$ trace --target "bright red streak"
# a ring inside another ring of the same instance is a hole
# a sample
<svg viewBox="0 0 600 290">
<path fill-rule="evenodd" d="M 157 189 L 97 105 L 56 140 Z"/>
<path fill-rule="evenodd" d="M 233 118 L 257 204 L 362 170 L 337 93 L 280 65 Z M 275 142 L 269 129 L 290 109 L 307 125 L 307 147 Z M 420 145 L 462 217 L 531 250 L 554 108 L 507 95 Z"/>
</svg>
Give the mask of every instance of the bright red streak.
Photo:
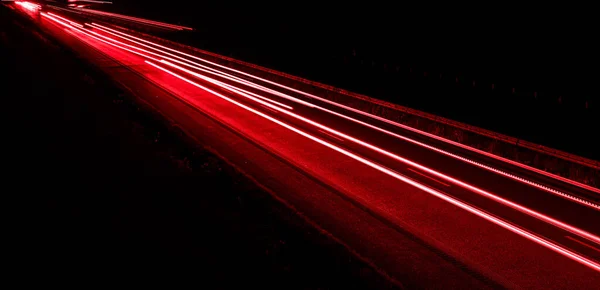
<svg viewBox="0 0 600 290">
<path fill-rule="evenodd" d="M 50 12 L 47 12 L 47 14 L 48 14 L 55 17 L 67 22 L 68 23 L 75 26 L 79 28 L 83 28 L 83 25 L 80 24 L 72 21 L 63 17 L 62 17 Z"/>
<path fill-rule="evenodd" d="M 336 151 L 379 171 L 431 194 L 454 205 L 470 212 L 521 236 L 574 260 L 579 262 L 595 270 L 600 272 L 600 265 L 595 262 L 544 239 L 534 234 L 514 226 L 498 218 L 451 197 L 441 192 L 426 186 L 375 163 L 361 157 L 326 141 L 305 132 L 265 114 L 205 87 L 179 75 L 167 69 L 148 61 L 145 62 L 186 82 L 204 90 L 220 98 L 277 124 L 305 137 Z"/>
<path fill-rule="evenodd" d="M 124 50 L 135 54 L 155 61 L 159 61 L 161 60 L 146 55 L 126 48 L 115 44 L 95 36 L 89 33 L 82 29 L 80 29 L 58 19 L 44 13 L 41 13 L 42 16 L 52 20 L 62 25 L 73 29 L 74 30 L 82 33 L 97 40 L 107 44 Z"/>
<path fill-rule="evenodd" d="M 249 96 L 246 96 L 262 104 L 272 108 L 278 111 L 283 112 L 289 115 L 294 116 L 304 119 L 304 121 L 309 121 L 309 123 L 311 122 L 315 123 L 313 125 L 319 126 L 320 125 L 320 128 L 322 128 L 331 132 L 339 136 L 340 136 L 344 137 L 348 139 L 348 136 L 349 138 L 353 138 L 349 136 L 345 135 L 327 127 L 321 125 L 319 124 L 292 113 L 281 109 L 275 106 L 273 106 L 268 103 L 263 102 L 257 99 L 253 98 Z M 179 68 L 181 69 L 188 72 L 195 73 L 190 71 L 183 68 Z M 163 63 L 167 63 L 169 65 L 174 66 L 176 66 L 165 61 L 163 61 Z M 65 23 L 61 23 L 62 24 L 66 26 L 70 26 L 69 25 Z M 60 23 L 62 22 L 55 19 L 54 20 Z M 45 17 L 49 17 L 51 16 L 47 16 Z M 188 81 L 190 80 L 184 79 Z M 211 92 L 213 91 L 208 90 Z M 204 88 L 203 86 L 202 88 Z M 351 140 L 353 139 L 349 139 Z M 350 154 L 352 154 L 351 152 Z M 376 169 L 378 169 L 377 167 Z"/>
<path fill-rule="evenodd" d="M 68 2 L 88 2 L 93 3 L 108 4 L 112 4 L 112 2 L 108 1 L 102 1 L 86 0 L 68 0 Z"/>
<path fill-rule="evenodd" d="M 157 59 L 149 56 L 129 49 L 123 47 L 106 41 L 92 35 L 81 29 L 78 30 L 78 31 L 103 42 L 125 50 L 141 56 L 156 61 L 160 61 Z M 97 32 L 89 31 L 91 33 L 107 39 L 117 43 L 131 47 L 160 57 L 161 55 L 148 51 L 126 44 L 114 39 L 95 33 Z M 257 97 L 272 103 L 290 110 L 293 110 L 293 107 L 278 102 L 262 96 L 256 95 Z M 67 24 L 84 27 L 77 23 L 65 18 L 52 13 L 47 13 L 56 17 L 68 22 L 68 24 L 60 21 L 58 22 L 66 26 L 70 26 Z M 251 94 L 254 93 L 244 91 Z M 45 17 L 51 17 L 50 15 Z M 228 84 L 222 84 L 226 86 Z"/>
<path fill-rule="evenodd" d="M 271 108 L 295 118 L 350 141 L 399 161 L 406 164 L 414 167 L 467 189 L 510 207 L 514 209 L 544 221 L 575 234 L 591 240 L 600 244 L 600 237 L 596 236 L 592 234 L 547 216 L 491 193 L 469 184 L 461 181 L 412 161 L 380 148 L 376 146 L 331 128 L 309 119 L 289 111 L 285 110 L 264 102 L 242 92 L 238 91 L 237 93 L 245 97 L 253 100 Z M 220 85 L 218 81 L 176 65 L 162 59 L 163 63 L 192 75 L 216 84 Z"/>
<path fill-rule="evenodd" d="M 470 190 L 502 203 L 510 207 L 540 219 L 578 235 L 591 240 L 600 244 L 600 238 L 596 236 L 574 227 L 522 206 L 483 190 L 426 167 L 382 149 L 363 141 L 350 136 L 303 117 L 263 102 L 243 93 L 245 92 L 235 91 L 242 95 L 277 110 L 315 126 L 373 150 L 404 163 L 415 167 L 449 181 L 462 187 Z M 198 77 L 226 88 L 229 89 L 232 87 L 222 85 L 222 83 L 215 80 L 178 66 L 162 60 L 162 62 Z M 136 49 L 141 50 L 159 56 L 160 55 L 131 46 Z M 267 98 L 262 97 L 260 98 L 275 102 Z"/>
<path fill-rule="evenodd" d="M 143 39 L 91 22 L 92 25 L 109 30 L 132 39 L 135 39 L 197 60 L 265 82 L 336 106 L 348 110 L 418 133 L 480 154 L 542 174 L 595 192 L 600 193 L 600 190 L 535 168 L 474 148 L 401 124 L 325 99 L 287 86 L 283 85 L 237 70 L 167 47 L 147 40 Z M 447 151 L 415 140 L 350 117 L 321 107 L 313 104 L 308 103 L 310 106 L 336 115 L 346 119 L 377 130 L 387 134 L 421 146 L 456 159 L 504 176 L 525 184 L 536 187 L 545 191 L 596 209 L 600 211 L 600 205 L 588 201 L 523 178 Z M 231 75 L 230 76 L 258 89 L 272 93 L 286 98 L 300 101 L 304 104 L 307 103 L 296 98 L 272 90 Z M 196 63 L 195 64 L 213 70 L 215 70 Z M 129 39 L 128 40 L 138 44 L 144 45 Z M 225 74 L 223 71 L 218 73 Z M 187 59 L 187 62 L 193 63 Z M 152 49 L 159 51 L 157 48 Z M 172 55 L 165 52 L 162 53 Z"/>
<path fill-rule="evenodd" d="M 31 12 L 37 12 L 41 7 L 40 5 L 29 2 L 19 1 L 15 1 L 15 5 L 16 4 Z"/>
<path fill-rule="evenodd" d="M 89 9 L 83 8 L 79 8 L 79 10 L 89 13 L 113 17 L 132 21 L 149 25 L 178 30 L 193 30 L 193 28 L 161 22 L 146 19 L 118 14 Z"/>
</svg>

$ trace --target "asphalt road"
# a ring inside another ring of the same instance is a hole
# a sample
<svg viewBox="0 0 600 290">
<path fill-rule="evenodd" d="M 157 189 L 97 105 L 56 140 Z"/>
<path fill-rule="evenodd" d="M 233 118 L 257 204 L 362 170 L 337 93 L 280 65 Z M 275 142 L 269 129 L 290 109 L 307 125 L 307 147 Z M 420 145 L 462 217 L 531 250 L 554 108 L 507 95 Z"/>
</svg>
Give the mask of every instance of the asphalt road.
<svg viewBox="0 0 600 290">
<path fill-rule="evenodd" d="M 222 72 L 216 76 L 197 69 L 187 71 L 160 61 L 186 61 L 166 54 L 167 50 L 155 46 L 157 55 L 134 49 L 141 45 L 99 28 L 82 31 L 59 23 L 57 18 L 35 16 L 35 20 L 49 33 L 100 68 L 135 94 L 181 125 L 188 134 L 210 143 L 225 158 L 353 249 L 405 285 L 417 285 L 427 279 L 428 286 L 481 287 L 592 288 L 600 282 L 599 209 L 558 195 L 583 196 L 594 202 L 594 192 L 542 176 L 416 133 L 253 78 L 238 72 L 228 76 L 223 68 L 208 66 Z M 440 149 L 554 189 L 556 194 L 450 156 Z M 121 49 L 100 40 L 111 41 L 101 36 L 118 39 Z M 252 81 L 254 86 L 232 81 L 236 76 L 240 82 Z M 165 69 L 189 80 L 182 80 Z M 272 101 L 257 100 L 256 95 Z M 147 59 L 159 67 L 147 64 Z M 205 63 L 184 57 L 199 64 Z M 145 57 L 131 52 L 141 52 Z"/>
</svg>

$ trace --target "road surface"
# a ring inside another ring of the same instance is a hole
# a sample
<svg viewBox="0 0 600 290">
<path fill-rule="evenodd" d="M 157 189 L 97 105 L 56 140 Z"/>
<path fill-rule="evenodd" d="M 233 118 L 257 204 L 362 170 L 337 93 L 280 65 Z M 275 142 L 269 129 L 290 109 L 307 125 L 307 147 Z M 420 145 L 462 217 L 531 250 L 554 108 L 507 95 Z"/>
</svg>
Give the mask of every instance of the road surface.
<svg viewBox="0 0 600 290">
<path fill-rule="evenodd" d="M 187 133 L 212 147 L 224 157 L 331 234 L 405 286 L 502 287 L 570 288 L 589 289 L 600 284 L 600 214 L 595 191 L 536 173 L 372 117 L 320 98 L 205 61 L 199 56 L 155 44 L 148 40 L 105 24 L 70 20 L 64 11 L 39 12 L 15 8 L 20 13 L 27 13 L 47 32 L 110 75 L 115 80 L 181 126 Z"/>
</svg>

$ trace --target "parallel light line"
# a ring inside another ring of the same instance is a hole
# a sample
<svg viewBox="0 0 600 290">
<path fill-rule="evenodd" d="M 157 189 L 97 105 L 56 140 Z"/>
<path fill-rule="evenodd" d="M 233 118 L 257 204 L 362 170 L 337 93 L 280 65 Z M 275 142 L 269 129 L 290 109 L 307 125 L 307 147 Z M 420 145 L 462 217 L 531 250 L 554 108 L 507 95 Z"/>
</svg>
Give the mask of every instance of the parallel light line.
<svg viewBox="0 0 600 290">
<path fill-rule="evenodd" d="M 117 18 L 129 20 L 135 22 L 156 26 L 178 30 L 193 30 L 193 28 L 177 25 L 161 22 L 146 19 L 135 17 L 124 15 L 96 10 L 85 8 L 77 8 L 77 10 L 82 11 L 88 13 L 109 16 Z"/>
<path fill-rule="evenodd" d="M 292 112 L 276 107 L 238 91 L 237 93 L 245 97 L 270 107 L 285 114 L 326 131 L 382 154 L 396 160 L 409 165 L 453 183 L 471 191 L 477 193 L 528 215 L 544 221 L 565 230 L 590 240 L 596 243 L 600 244 L 600 237 L 594 235 L 578 228 L 552 218 L 489 192 L 444 174 L 380 148 L 374 145 L 341 132 L 304 117 Z M 161 62 L 186 73 L 218 85 L 217 81 L 213 79 L 164 60 Z"/>
<path fill-rule="evenodd" d="M 48 14 L 55 17 L 67 22 L 68 23 L 75 26 L 79 28 L 83 28 L 83 25 L 82 25 L 78 23 L 67 19 L 63 17 L 62 17 L 50 12 L 47 12 L 47 14 Z"/>
<path fill-rule="evenodd" d="M 490 166 L 450 152 L 395 133 L 365 122 L 319 106 L 311 103 L 307 103 L 312 107 L 360 124 L 392 136 L 426 148 L 456 159 L 504 176 L 525 184 L 541 189 L 545 191 L 592 208 L 596 210 L 600 210 L 600 204 L 595 203 L 555 189 Z M 180 51 L 118 31 L 95 23 L 90 23 L 95 27 L 101 29 L 109 33 L 111 31 L 119 34 L 129 41 L 142 45 L 147 46 L 131 39 L 134 39 L 160 47 L 207 63 L 269 83 L 295 91 L 302 94 L 306 93 L 257 77 L 253 75 L 229 68 Z M 293 101 L 298 101 L 306 105 L 307 102 L 262 86 L 223 72 L 219 72 L 225 78 L 238 82 L 242 82 L 257 89 L 265 91 Z M 420 132 L 430 137 L 449 142 L 454 145 L 476 151 L 481 154 L 488 156 L 489 153 L 449 140 L 401 124 L 397 124 L 402 127 L 418 133 Z M 396 123 L 337 103 L 308 94 L 312 97 L 321 101 L 359 113 L 363 115 L 367 114 L 379 120 L 389 123 Z M 193 63 L 204 68 L 212 69 L 203 65 L 186 60 L 189 63 Z M 586 186 L 593 191 L 597 190 L 592 187 Z M 515 162 L 507 159 L 501 161 L 510 162 Z M 163 51 L 163 53 L 173 56 L 172 54 Z M 175 61 L 189 67 L 190 65 Z M 206 70 L 196 67 L 196 69 L 206 71 Z M 152 48 L 155 50 L 160 51 L 158 48 Z"/>
<path fill-rule="evenodd" d="M 338 152 L 368 166 L 422 190 L 463 209 L 483 218 L 508 230 L 556 252 L 570 258 L 599 272 L 600 272 L 600 264 L 597 263 L 569 250 L 564 248 L 534 234 L 513 225 L 496 217 L 429 187 L 397 173 L 391 170 L 357 155 L 319 138 L 309 134 L 290 125 L 225 96 L 158 65 L 148 61 L 145 62 L 176 77 L 235 105 L 253 113 L 292 131 Z"/>
<path fill-rule="evenodd" d="M 519 228 L 513 225 L 444 194 L 396 173 L 382 166 L 361 157 L 343 149 L 273 118 L 250 107 L 236 101 L 196 83 L 154 63 L 147 61 L 147 63 L 200 88 L 269 120 L 321 144 L 391 176 L 410 184 L 427 192 L 475 214 L 500 226 L 529 239 L 554 251 L 560 253 L 593 269 L 600 272 L 600 267 L 597 263 L 542 238 L 534 234 Z M 73 28 L 97 39 L 116 47 L 123 48 L 114 44 L 95 37 L 86 32 L 58 19 L 48 15 L 42 14 L 44 16 L 62 25 Z M 248 97 L 262 104 L 292 116 L 295 115 L 310 122 L 310 120 L 248 95 Z M 163 60 L 161 62 L 171 66 L 177 66 L 167 61 Z M 340 133 L 335 135 L 346 137 L 349 141 L 351 137 Z M 338 131 L 332 129 L 327 130 L 333 133 Z M 186 72 L 190 70 L 179 67 Z M 321 125 L 322 129 L 329 128 Z M 233 85 L 228 88 L 233 89 Z M 238 93 L 244 93 L 238 90 Z"/>
<path fill-rule="evenodd" d="M 112 35 L 118 37 L 122 38 L 128 41 L 156 51 L 158 51 L 166 55 L 185 61 L 186 63 L 177 60 L 172 58 L 166 57 L 165 58 L 178 63 L 201 70 L 214 75 L 218 75 L 228 79 L 232 79 L 228 77 L 221 74 L 223 73 L 211 71 L 196 67 L 197 63 L 176 55 L 169 53 L 148 45 L 132 40 L 126 38 L 103 28 L 94 26 L 94 23 L 90 24 L 86 23 L 86 25 L 89 25 L 96 29 L 98 29 L 104 32 Z M 293 109 L 292 107 L 281 103 L 274 100 L 268 99 L 262 96 L 255 95 L 258 97 L 288 109 Z M 141 49 L 134 46 L 128 45 L 131 47 L 135 48 L 141 51 Z M 150 51 L 142 50 L 148 53 L 152 53 Z M 159 56 L 159 54 L 153 53 L 153 55 Z M 255 94 L 251 92 L 247 93 Z"/>
<path fill-rule="evenodd" d="M 582 230 L 520 205 L 474 186 L 444 174 L 421 165 L 412 161 L 399 156 L 368 143 L 327 127 L 298 115 L 279 108 L 265 102 L 266 106 L 272 107 L 277 110 L 315 126 L 328 131 L 339 136 L 404 163 L 415 167 L 477 193 L 492 199 L 505 205 L 529 215 L 549 223 L 566 230 L 574 234 L 581 236 L 594 242 L 600 244 L 600 237 L 594 235 Z M 162 59 L 162 62 L 168 65 L 179 69 L 200 78 L 218 85 L 223 86 L 221 82 L 178 66 Z M 130 45 L 124 44 L 130 47 L 161 57 L 161 55 L 142 49 Z M 243 92 L 238 91 L 237 93 L 261 103 L 261 101 L 249 96 Z M 228 85 L 224 87 L 231 90 L 231 86 Z M 164 57 L 172 60 L 172 58 Z M 269 99 L 264 97 L 261 99 Z M 108 37 L 102 36 L 109 39 Z"/>
</svg>

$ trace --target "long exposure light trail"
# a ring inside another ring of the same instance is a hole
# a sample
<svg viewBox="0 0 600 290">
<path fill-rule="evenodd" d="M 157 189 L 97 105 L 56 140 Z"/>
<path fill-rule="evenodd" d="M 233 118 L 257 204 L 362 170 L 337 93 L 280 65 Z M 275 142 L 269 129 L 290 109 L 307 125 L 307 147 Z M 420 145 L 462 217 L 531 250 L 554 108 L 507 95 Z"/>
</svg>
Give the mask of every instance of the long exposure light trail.
<svg viewBox="0 0 600 290">
<path fill-rule="evenodd" d="M 263 102 L 243 92 L 237 91 L 243 96 L 251 99 L 264 105 L 303 121 L 358 144 L 385 155 L 394 159 L 432 174 L 465 188 L 497 201 L 510 207 L 547 222 L 590 240 L 600 244 L 600 238 L 587 232 L 564 223 L 510 201 L 471 185 L 426 167 L 382 149 L 366 142 L 355 138 L 323 125 L 298 115 Z M 228 88 L 215 80 L 178 66 L 166 61 L 162 60 L 162 62 L 190 74 L 226 88 Z M 147 52 L 160 57 L 161 55 L 144 50 L 141 51 Z M 271 100 L 265 97 L 260 98 L 264 99 Z"/>
<path fill-rule="evenodd" d="M 307 133 L 281 121 L 275 119 L 248 106 L 222 95 L 162 67 L 148 61 L 146 62 L 187 82 L 203 89 L 222 98 L 270 120 L 291 130 L 317 142 L 356 160 L 391 176 L 415 186 L 475 214 L 484 218 L 555 251 L 589 266 L 596 270 L 600 269 L 597 263 L 561 247 L 538 236 L 508 223 L 442 193 L 410 179 L 382 166 Z M 298 115 L 278 107 L 270 103 L 246 94 L 246 97 L 275 110 L 279 111 L 340 136 L 386 155 L 384 150 L 379 151 L 372 145 L 322 125 Z M 77 28 L 67 22 L 58 19 L 46 14 L 42 13 L 42 15 L 64 26 L 70 27 L 77 31 L 81 32 L 96 39 L 119 48 L 124 48 L 111 42 L 95 37 L 82 29 Z M 162 63 L 169 66 L 178 68 L 183 71 L 195 76 L 200 75 L 206 80 L 212 79 L 207 77 L 186 69 L 164 60 L 158 60 Z M 552 223 L 551 220 L 545 220 L 559 227 L 564 226 L 559 223 Z M 228 85 L 227 88 L 236 90 L 233 86 Z M 237 90 L 238 94 L 244 95 L 243 91 Z M 399 161 L 403 160 L 413 162 L 400 157 Z M 574 232 L 581 235 L 586 232 Z M 422 168 L 415 166 L 420 169 L 429 169 L 425 167 Z M 155 61 L 157 58 L 148 58 Z M 143 54 L 137 53 L 135 54 L 143 56 Z M 599 238 L 594 236 L 597 242 Z M 224 83 L 220 82 L 214 84 L 222 84 Z M 569 230 L 569 227 L 563 229 Z M 117 43 L 125 44 L 118 41 Z M 97 35 L 99 34 L 89 31 Z M 543 217 L 537 217 L 543 219 Z"/>
<path fill-rule="evenodd" d="M 30 2 L 22 1 L 15 1 L 14 3 L 18 5 L 31 12 L 36 12 L 41 9 L 41 6 L 39 4 L 35 4 Z"/>
<path fill-rule="evenodd" d="M 55 14 L 51 12 L 48 12 L 46 13 L 52 16 L 62 20 L 66 22 L 79 28 L 83 28 L 84 26 L 78 23 L 65 18 Z"/>
<path fill-rule="evenodd" d="M 280 112 L 307 123 L 326 131 L 387 156 L 406 164 L 412 166 L 479 194 L 534 217 L 554 225 L 575 234 L 600 244 L 600 237 L 594 235 L 582 230 L 535 211 L 515 203 L 489 192 L 429 168 L 380 148 L 374 145 L 346 134 L 294 113 L 271 105 L 263 102 L 248 95 L 241 91 L 237 91 L 238 94 L 269 107 Z M 218 81 L 208 77 L 176 65 L 162 59 L 161 62 L 179 70 L 217 85 L 220 85 Z"/>
<path fill-rule="evenodd" d="M 589 186 L 539 169 L 480 150 L 424 131 L 402 124 L 344 105 L 320 97 L 294 88 L 253 75 L 248 73 L 215 63 L 199 57 L 165 46 L 106 27 L 92 22 L 92 25 L 104 28 L 123 35 L 170 51 L 175 52 L 229 71 L 244 75 L 258 80 L 323 102 L 354 112 L 413 132 L 471 151 L 503 162 L 526 169 L 530 171 L 568 183 L 600 194 L 600 189 Z M 534 182 L 513 175 L 497 169 L 491 170 L 506 176 L 542 189 L 547 190 L 548 188 Z M 563 193 L 562 195 L 566 197 L 573 197 Z M 465 161 L 470 159 L 460 158 Z"/>
<path fill-rule="evenodd" d="M 507 172 L 442 149 L 438 148 L 398 134 L 348 116 L 322 107 L 315 104 L 308 103 L 313 107 L 376 130 L 392 136 L 426 148 L 456 159 L 504 176 L 525 184 L 538 188 L 561 197 L 595 209 L 600 211 L 600 204 L 595 203 L 572 195 Z M 116 36 L 114 33 L 120 34 L 123 38 L 151 49 L 151 47 L 134 40 L 138 40 L 174 52 L 232 71 L 263 81 L 280 86 L 286 87 L 264 79 L 214 63 L 180 51 L 115 30 L 92 22 L 91 25 L 106 32 Z M 306 104 L 307 102 L 248 81 L 221 71 L 217 72 L 231 80 L 241 82 L 254 88 L 268 92 L 293 101 L 297 101 Z M 465 145 L 449 140 L 400 124 L 414 132 L 420 132 L 428 136 L 439 140 L 440 138 L 454 145 L 465 148 Z M 314 96 L 316 99 L 363 114 L 364 112 L 324 99 Z M 188 60 L 184 61 L 197 65 L 196 69 L 209 69 L 214 71 L 216 70 Z M 582 185 L 590 190 L 600 192 L 600 190 L 588 186 Z M 372 115 L 375 117 L 389 123 L 391 121 Z M 483 154 L 488 157 L 489 153 L 479 150 Z M 304 93 L 290 87 L 289 89 L 300 93 Z M 161 52 L 171 56 L 175 55 L 162 51 Z M 190 65 L 176 61 L 175 62 L 188 66 Z M 466 146 L 472 151 L 477 149 Z M 510 163 L 515 162 L 507 159 L 505 161 Z M 160 51 L 157 47 L 153 50 Z"/>
<path fill-rule="evenodd" d="M 210 89 L 188 79 L 174 72 L 149 61 L 145 62 L 201 89 L 235 105 L 292 131 L 329 148 L 368 166 L 388 175 L 422 190 L 476 215 L 543 246 L 583 264 L 595 270 L 600 272 L 600 264 L 588 259 L 536 235 L 513 225 L 496 217 L 449 196 L 439 191 L 417 182 L 380 165 L 366 159 L 335 145 L 301 130 L 241 103 Z"/>
<path fill-rule="evenodd" d="M 102 42 L 113 46 L 124 50 L 149 59 L 157 61 L 161 61 L 160 60 L 144 54 L 137 52 L 121 46 L 117 45 L 105 40 L 95 36 L 87 32 L 83 29 L 80 29 L 70 24 L 56 18 L 48 14 L 44 13 L 40 13 L 40 15 L 58 23 L 66 27 L 71 28 L 76 31 L 80 32 L 92 38 Z"/>
<path fill-rule="evenodd" d="M 124 15 L 96 10 L 85 8 L 78 8 L 76 9 L 88 13 L 95 14 L 112 17 L 135 22 L 149 25 L 177 30 L 193 30 L 193 28 L 179 25 L 177 25 L 161 22 L 135 17 Z"/>
</svg>

